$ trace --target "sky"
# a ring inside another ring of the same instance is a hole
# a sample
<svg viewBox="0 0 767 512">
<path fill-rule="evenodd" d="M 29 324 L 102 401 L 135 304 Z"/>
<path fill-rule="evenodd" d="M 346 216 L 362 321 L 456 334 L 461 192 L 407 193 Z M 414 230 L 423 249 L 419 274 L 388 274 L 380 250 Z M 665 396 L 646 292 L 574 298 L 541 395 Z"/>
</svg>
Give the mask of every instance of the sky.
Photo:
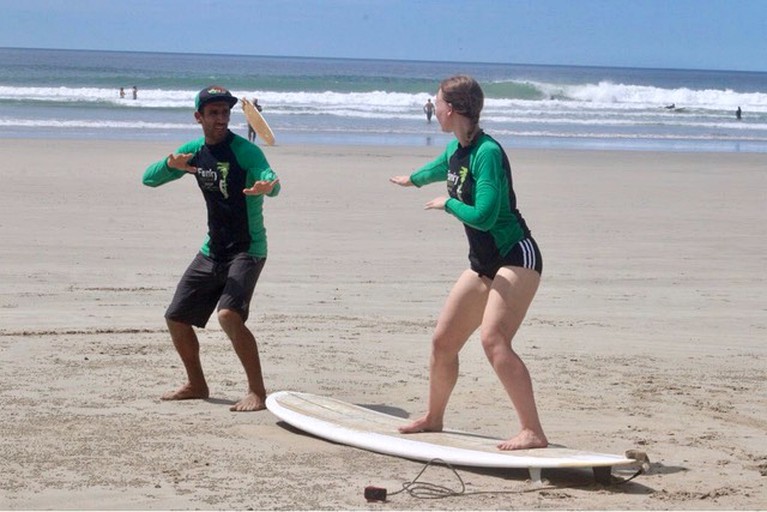
<svg viewBox="0 0 767 512">
<path fill-rule="evenodd" d="M 0 47 L 41 48 L 378 59 L 655 68 L 767 71 L 767 0 L 227 0 L 0 0 Z"/>
</svg>

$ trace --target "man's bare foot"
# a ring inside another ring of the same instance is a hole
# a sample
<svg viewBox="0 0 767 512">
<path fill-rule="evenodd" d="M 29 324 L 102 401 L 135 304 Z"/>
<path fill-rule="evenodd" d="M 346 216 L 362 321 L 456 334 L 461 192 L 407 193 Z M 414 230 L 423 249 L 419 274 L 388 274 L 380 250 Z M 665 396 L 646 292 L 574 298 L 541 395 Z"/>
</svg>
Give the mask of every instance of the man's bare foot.
<svg viewBox="0 0 767 512">
<path fill-rule="evenodd" d="M 229 411 L 240 412 L 259 411 L 265 409 L 265 399 L 250 391 L 246 396 L 229 409 L 231 410 Z"/>
<path fill-rule="evenodd" d="M 204 399 L 209 397 L 209 391 L 207 385 L 198 386 L 194 386 L 190 383 L 187 383 L 176 390 L 168 392 L 161 396 L 161 400 L 175 400 L 198 399 Z"/>
<path fill-rule="evenodd" d="M 441 421 L 438 422 L 430 420 L 425 416 L 397 429 L 401 433 L 435 432 L 441 432 L 443 429 L 443 425 Z"/>
<path fill-rule="evenodd" d="M 548 446 L 548 441 L 543 433 L 537 434 L 530 430 L 522 430 L 519 434 L 497 445 L 500 450 L 516 450 L 538 448 L 544 448 Z"/>
</svg>

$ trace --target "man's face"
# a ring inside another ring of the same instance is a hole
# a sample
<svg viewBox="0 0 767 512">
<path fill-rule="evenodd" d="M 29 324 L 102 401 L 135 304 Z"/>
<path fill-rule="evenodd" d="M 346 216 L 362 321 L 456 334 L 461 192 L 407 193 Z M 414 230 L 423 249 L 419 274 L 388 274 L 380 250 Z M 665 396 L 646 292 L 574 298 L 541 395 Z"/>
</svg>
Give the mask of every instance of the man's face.
<svg viewBox="0 0 767 512">
<path fill-rule="evenodd" d="M 197 121 L 202 127 L 207 144 L 215 144 L 223 141 L 227 134 L 231 111 L 228 101 L 216 101 L 204 105 L 201 112 L 195 112 L 195 117 Z"/>
</svg>

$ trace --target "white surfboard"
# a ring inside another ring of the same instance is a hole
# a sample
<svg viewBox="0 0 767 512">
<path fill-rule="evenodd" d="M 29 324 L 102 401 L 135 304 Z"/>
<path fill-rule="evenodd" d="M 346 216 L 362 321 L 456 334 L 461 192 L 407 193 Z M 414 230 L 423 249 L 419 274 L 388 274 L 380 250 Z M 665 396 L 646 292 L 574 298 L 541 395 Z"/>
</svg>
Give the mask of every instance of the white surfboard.
<svg viewBox="0 0 767 512">
<path fill-rule="evenodd" d="M 406 424 L 408 420 L 335 399 L 306 393 L 281 391 L 269 395 L 266 401 L 268 410 L 285 422 L 301 430 L 327 440 L 379 453 L 420 461 L 439 459 L 453 465 L 490 468 L 527 468 L 533 481 L 541 481 L 541 470 L 545 468 L 593 468 L 596 479 L 604 484 L 610 480 L 612 466 L 636 464 L 637 460 L 615 455 L 570 449 L 559 446 L 550 446 L 546 448 L 511 451 L 502 451 L 496 448 L 501 439 L 452 430 L 411 434 L 402 434 L 397 431 L 399 426 Z"/>
</svg>

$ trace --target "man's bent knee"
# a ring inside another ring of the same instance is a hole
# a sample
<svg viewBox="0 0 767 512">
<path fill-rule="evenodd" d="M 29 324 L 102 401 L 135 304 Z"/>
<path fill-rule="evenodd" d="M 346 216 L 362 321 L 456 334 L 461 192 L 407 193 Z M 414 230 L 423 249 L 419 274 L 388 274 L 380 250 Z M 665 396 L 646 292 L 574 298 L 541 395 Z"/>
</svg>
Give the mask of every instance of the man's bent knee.
<svg viewBox="0 0 767 512">
<path fill-rule="evenodd" d="M 235 310 L 231 309 L 222 309 L 217 312 L 219 322 L 223 327 L 240 325 L 244 323 L 241 314 Z"/>
<path fill-rule="evenodd" d="M 166 324 L 168 328 L 171 333 L 180 333 L 184 334 L 191 330 L 193 331 L 193 327 L 191 324 L 171 319 L 166 317 Z"/>
</svg>

